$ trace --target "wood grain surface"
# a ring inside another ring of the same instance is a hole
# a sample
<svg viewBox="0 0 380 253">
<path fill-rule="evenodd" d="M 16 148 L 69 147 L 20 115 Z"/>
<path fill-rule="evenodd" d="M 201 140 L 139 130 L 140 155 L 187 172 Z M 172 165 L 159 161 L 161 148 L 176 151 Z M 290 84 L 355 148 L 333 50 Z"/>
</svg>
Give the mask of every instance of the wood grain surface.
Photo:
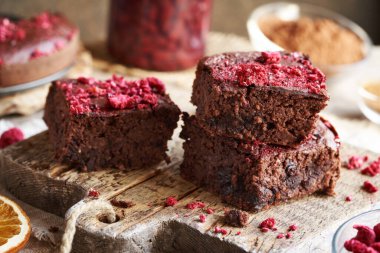
<svg viewBox="0 0 380 253">
<path fill-rule="evenodd" d="M 42 209 L 62 216 L 74 204 L 87 196 L 88 189 L 93 188 L 99 191 L 102 199 L 131 201 L 134 205 L 128 208 L 114 207 L 120 220 L 111 224 L 98 220 L 102 215 L 83 214 L 77 222 L 78 229 L 74 242 L 74 252 L 276 252 L 293 250 L 312 240 L 322 232 L 344 221 L 349 217 L 367 209 L 378 197 L 378 193 L 368 194 L 361 189 L 362 182 L 369 179 L 376 184 L 380 184 L 380 178 L 369 178 L 356 171 L 352 171 L 342 168 L 342 174 L 336 188 L 337 196 L 331 197 L 315 195 L 285 204 L 257 213 L 250 213 L 250 224 L 244 228 L 230 227 L 224 223 L 224 210 L 231 207 L 220 202 L 219 198 L 184 180 L 179 175 L 179 167 L 182 157 L 182 145 L 177 129 L 174 140 L 170 142 L 169 154 L 172 158 L 172 163 L 168 165 L 163 163 L 156 167 L 126 172 L 111 169 L 96 172 L 82 173 L 73 168 L 55 163 L 52 151 L 47 141 L 47 131 L 3 150 L 0 155 L 1 182 L 20 199 Z M 269 217 L 274 217 L 277 221 L 278 232 L 261 233 L 258 227 L 259 223 Z M 207 207 L 215 210 L 214 214 L 206 214 L 204 209 L 191 210 L 184 207 L 192 201 L 203 201 Z M 277 234 L 286 231 L 290 224 L 299 225 L 299 230 L 292 232 L 292 239 L 276 239 Z M 369 153 L 343 144 L 342 151 L 342 161 L 346 160 L 348 155 L 354 154 Z M 174 196 L 180 201 L 173 207 L 166 207 L 164 203 L 167 196 Z M 213 233 L 216 225 L 225 228 L 229 232 L 225 236 Z M 207 216 L 205 224 L 198 221 L 200 213 Z M 350 202 L 344 201 L 347 194 L 354 199 Z M 372 159 L 376 155 L 370 154 Z"/>
</svg>

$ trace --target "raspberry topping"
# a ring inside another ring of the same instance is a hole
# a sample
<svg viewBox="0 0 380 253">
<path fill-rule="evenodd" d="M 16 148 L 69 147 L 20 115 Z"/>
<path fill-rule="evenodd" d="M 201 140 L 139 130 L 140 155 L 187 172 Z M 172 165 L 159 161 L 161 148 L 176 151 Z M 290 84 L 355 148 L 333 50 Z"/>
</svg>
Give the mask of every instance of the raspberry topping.
<svg viewBox="0 0 380 253">
<path fill-rule="evenodd" d="M 0 149 L 4 148 L 8 146 L 23 140 L 24 139 L 24 135 L 22 131 L 18 128 L 11 128 L 6 131 L 0 136 Z"/>
<path fill-rule="evenodd" d="M 55 17 L 47 12 L 42 12 L 44 13 L 41 13 L 35 17 L 33 18 L 33 22 L 34 20 L 36 26 L 43 29 L 48 29 L 52 27 L 53 25 L 54 19 Z"/>
<path fill-rule="evenodd" d="M 214 78 L 223 82 L 229 81 L 239 86 L 270 86 L 285 87 L 298 90 L 305 91 L 310 93 L 319 94 L 326 90 L 326 79 L 324 74 L 318 69 L 313 66 L 307 57 L 299 53 L 262 52 L 260 53 L 257 52 L 249 54 L 244 60 L 231 59 L 229 58 L 239 57 L 227 53 L 220 56 L 221 62 L 216 65 L 216 61 L 210 62 L 215 66 L 211 69 Z M 244 57 L 243 52 L 241 57 Z"/>
<path fill-rule="evenodd" d="M 78 32 L 77 28 L 68 22 L 62 15 L 48 12 L 44 12 L 29 19 L 23 19 L 14 22 L 5 18 L 0 18 L 0 56 L 6 65 L 25 63 L 29 61 L 43 56 L 52 54 L 64 48 Z M 68 35 L 72 36 L 70 39 Z"/>
<path fill-rule="evenodd" d="M 2 18 L 4 19 L 0 19 L 0 43 L 4 42 L 13 41 L 20 41 L 24 39 L 26 34 L 24 29 L 22 27 L 18 27 L 15 23 L 6 18 Z"/>
<path fill-rule="evenodd" d="M 102 81 L 89 78 L 81 77 L 77 79 L 73 79 L 58 81 L 55 83 L 59 89 L 62 89 L 70 106 L 70 112 L 74 114 L 81 114 L 93 112 L 117 110 L 130 109 L 144 109 L 157 106 L 159 98 L 158 95 L 165 95 L 165 85 L 159 80 L 152 77 L 134 81 L 128 81 L 122 77 L 114 76 L 110 79 Z"/>
<path fill-rule="evenodd" d="M 175 197 L 168 197 L 165 202 L 165 205 L 168 206 L 175 206 L 173 205 L 177 204 L 178 201 L 177 200 Z"/>
</svg>

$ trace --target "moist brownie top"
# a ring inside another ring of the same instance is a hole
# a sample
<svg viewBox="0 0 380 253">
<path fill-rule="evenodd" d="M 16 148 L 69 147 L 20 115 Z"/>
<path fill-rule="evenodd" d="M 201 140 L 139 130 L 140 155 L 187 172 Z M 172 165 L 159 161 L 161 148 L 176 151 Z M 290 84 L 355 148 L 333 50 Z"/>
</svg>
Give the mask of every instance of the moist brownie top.
<svg viewBox="0 0 380 253">
<path fill-rule="evenodd" d="M 109 80 L 96 80 L 93 78 L 87 78 L 81 77 L 77 79 L 69 79 L 56 81 L 54 84 L 58 89 L 62 90 L 66 100 L 68 102 L 71 114 L 83 114 L 93 112 L 124 110 L 154 108 L 162 101 L 170 102 L 170 99 L 165 94 L 165 86 L 161 81 L 156 78 L 152 77 L 134 81 L 128 81 L 122 77 L 119 77 L 114 75 Z"/>
<path fill-rule="evenodd" d="M 321 117 L 318 121 L 315 129 L 311 135 L 304 141 L 303 141 L 301 145 L 294 149 L 300 151 L 309 149 L 316 145 L 322 144 L 335 150 L 339 148 L 340 144 L 340 140 L 338 135 L 335 129 L 330 122 L 326 120 Z M 290 150 L 293 148 L 288 148 L 274 145 L 270 145 L 256 141 L 244 141 L 236 140 L 232 138 L 223 138 L 224 143 L 238 150 L 242 153 L 246 153 L 248 155 L 259 156 L 263 156 L 268 155 L 274 153 L 280 153 L 286 150 Z M 197 121 L 196 117 L 192 116 L 187 119 L 188 115 L 184 115 L 185 122 L 189 122 L 192 126 L 200 127 L 210 135 L 215 137 L 216 135 L 202 127 Z M 182 135 L 185 137 L 187 134 Z"/>
<path fill-rule="evenodd" d="M 212 56 L 206 57 L 201 61 L 200 66 L 209 71 L 214 79 L 221 83 L 218 85 L 227 84 L 231 84 L 244 87 L 251 86 L 270 86 L 283 87 L 289 89 L 306 92 L 314 94 L 320 94 L 327 95 L 325 82 L 326 80 L 325 75 L 317 68 L 313 66 L 307 56 L 296 52 L 291 53 L 285 52 L 236 52 L 232 53 L 225 53 Z"/>
<path fill-rule="evenodd" d="M 25 19 L 15 22 L 5 18 L 0 19 L 0 65 L 6 65 L 27 63 L 30 60 L 44 56 L 49 55 L 62 49 L 79 33 L 77 28 L 75 26 L 68 22 L 66 18 L 59 14 L 55 14 L 44 12 L 29 19 Z"/>
</svg>

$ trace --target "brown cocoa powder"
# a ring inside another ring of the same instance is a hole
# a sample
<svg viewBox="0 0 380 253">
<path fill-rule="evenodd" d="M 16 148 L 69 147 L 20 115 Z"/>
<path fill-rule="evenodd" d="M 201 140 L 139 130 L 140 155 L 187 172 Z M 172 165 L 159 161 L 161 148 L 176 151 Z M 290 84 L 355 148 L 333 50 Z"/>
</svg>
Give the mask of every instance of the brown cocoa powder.
<svg viewBox="0 0 380 253">
<path fill-rule="evenodd" d="M 309 55 L 313 62 L 318 65 L 329 65 L 348 64 L 358 61 L 363 58 L 363 41 L 354 33 L 350 30 L 343 27 L 331 19 L 325 19 L 321 18 L 313 19 L 306 17 L 302 17 L 297 20 L 291 21 L 286 21 L 273 17 L 262 18 L 259 24 L 264 34 L 272 41 L 288 51 L 298 51 Z"/>
</svg>

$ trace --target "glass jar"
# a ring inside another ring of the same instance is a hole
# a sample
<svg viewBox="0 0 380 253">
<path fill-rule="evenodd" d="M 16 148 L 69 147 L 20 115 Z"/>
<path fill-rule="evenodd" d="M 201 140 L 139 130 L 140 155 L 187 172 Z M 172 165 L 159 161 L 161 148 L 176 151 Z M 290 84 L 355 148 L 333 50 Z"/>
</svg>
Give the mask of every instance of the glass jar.
<svg viewBox="0 0 380 253">
<path fill-rule="evenodd" d="M 110 17 L 108 39 L 108 47 L 110 54 L 122 63 L 126 65 L 150 70 L 169 71 L 185 69 L 194 66 L 200 58 L 204 55 L 205 47 L 205 38 L 209 29 L 210 15 L 212 0 L 111 0 Z"/>
</svg>

